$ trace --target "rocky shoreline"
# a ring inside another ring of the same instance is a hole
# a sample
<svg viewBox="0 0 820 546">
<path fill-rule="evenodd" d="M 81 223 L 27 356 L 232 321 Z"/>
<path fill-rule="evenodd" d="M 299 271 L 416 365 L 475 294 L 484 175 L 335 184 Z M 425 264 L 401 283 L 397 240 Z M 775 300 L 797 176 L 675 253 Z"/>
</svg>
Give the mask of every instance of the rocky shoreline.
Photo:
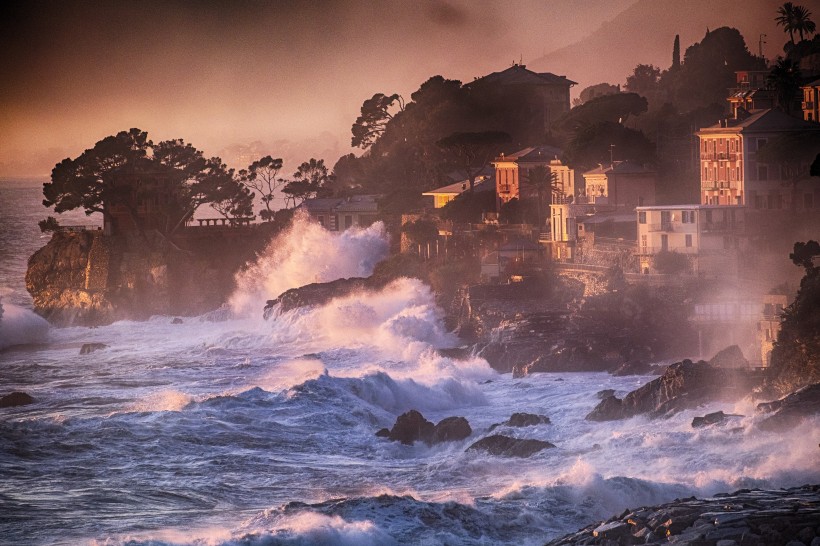
<svg viewBox="0 0 820 546">
<path fill-rule="evenodd" d="M 805 485 L 783 490 L 742 489 L 728 494 L 719 494 L 709 498 L 685 498 L 657 506 L 632 509 L 606 521 L 590 525 L 576 532 L 550 542 L 545 546 L 573 546 L 590 545 L 623 546 L 641 544 L 674 544 L 682 546 L 820 546 L 820 485 Z"/>
</svg>

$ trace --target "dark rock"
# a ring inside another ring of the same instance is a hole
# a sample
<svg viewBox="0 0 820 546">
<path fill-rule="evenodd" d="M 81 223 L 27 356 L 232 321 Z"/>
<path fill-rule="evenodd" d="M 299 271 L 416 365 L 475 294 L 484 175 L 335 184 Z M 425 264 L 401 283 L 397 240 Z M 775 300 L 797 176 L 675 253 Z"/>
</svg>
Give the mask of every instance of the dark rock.
<svg viewBox="0 0 820 546">
<path fill-rule="evenodd" d="M 547 416 L 524 413 L 513 413 L 506 424 L 511 427 L 524 427 L 533 426 L 541 424 L 550 424 L 550 420 Z"/>
<path fill-rule="evenodd" d="M 283 312 L 302 307 L 322 305 L 334 298 L 344 296 L 356 291 L 380 289 L 384 286 L 386 280 L 371 278 L 354 278 L 340 279 L 325 283 L 314 283 L 285 291 L 275 299 L 267 301 L 262 314 L 266 320 L 270 318 L 276 308 Z"/>
<path fill-rule="evenodd" d="M 416 441 L 422 441 L 429 442 L 432 438 L 435 427 L 433 423 L 425 419 L 421 413 L 415 410 L 411 410 L 399 416 L 390 432 L 389 438 L 394 441 L 398 441 L 406 445 L 411 445 Z"/>
<path fill-rule="evenodd" d="M 435 425 L 430 443 L 434 444 L 451 441 L 459 441 L 469 437 L 473 432 L 466 418 L 462 417 L 447 417 Z"/>
<path fill-rule="evenodd" d="M 596 395 L 598 399 L 602 400 L 615 395 L 615 390 L 613 389 L 603 389 L 605 390 L 597 391 Z"/>
<path fill-rule="evenodd" d="M 472 347 L 456 347 L 454 348 L 440 348 L 436 350 L 440 355 L 448 358 L 452 358 L 458 360 L 464 360 L 470 358 L 472 354 Z"/>
<path fill-rule="evenodd" d="M 382 428 L 376 432 L 375 436 L 380 437 L 389 438 L 390 436 L 390 430 L 386 428 Z"/>
<path fill-rule="evenodd" d="M 741 415 L 731 414 L 726 414 L 722 411 L 711 413 L 701 417 L 695 417 L 692 422 L 691 426 L 694 428 L 699 428 L 714 424 L 724 423 L 729 417 L 742 417 Z"/>
<path fill-rule="evenodd" d="M 772 431 L 789 429 L 801 423 L 806 417 L 820 413 L 820 382 L 802 388 L 779 400 L 767 403 L 761 403 L 756 407 L 759 412 L 772 414 L 759 423 L 760 429 Z"/>
<path fill-rule="evenodd" d="M 177 317 L 171 321 L 171 324 L 183 324 L 183 320 L 181 318 Z"/>
<path fill-rule="evenodd" d="M 532 439 L 517 439 L 501 435 L 493 435 L 484 438 L 474 443 L 466 449 L 469 451 L 484 451 L 493 455 L 508 457 L 516 457 L 525 458 L 545 449 L 556 447 L 549 442 Z"/>
<path fill-rule="evenodd" d="M 83 355 L 92 353 L 98 350 L 106 349 L 108 345 L 101 343 L 86 343 L 81 346 L 79 354 Z"/>
<path fill-rule="evenodd" d="M 624 413 L 622 400 L 612 395 L 605 398 L 586 416 L 586 420 L 593 421 L 607 421 L 620 419 L 624 417 Z"/>
<path fill-rule="evenodd" d="M 598 538 L 614 540 L 630 534 L 630 526 L 626 523 L 615 521 L 609 523 L 601 524 L 593 530 L 593 536 Z"/>
<path fill-rule="evenodd" d="M 706 403 L 719 400 L 734 401 L 748 394 L 762 382 L 762 375 L 753 371 L 740 369 L 716 368 L 703 361 L 694 363 L 688 359 L 668 366 L 662 376 L 629 393 L 620 401 L 612 397 L 605 399 L 588 415 L 586 419 L 601 421 L 625 418 L 644 413 L 648 413 L 657 416 L 690 408 Z"/>
<path fill-rule="evenodd" d="M 29 394 L 22 392 L 13 392 L 0 398 L 0 408 L 21 406 L 31 404 L 35 401 Z"/>
<path fill-rule="evenodd" d="M 746 368 L 750 367 L 750 363 L 745 358 L 740 348 L 736 345 L 732 345 L 718 352 L 709 362 L 710 365 L 717 368 Z"/>
</svg>

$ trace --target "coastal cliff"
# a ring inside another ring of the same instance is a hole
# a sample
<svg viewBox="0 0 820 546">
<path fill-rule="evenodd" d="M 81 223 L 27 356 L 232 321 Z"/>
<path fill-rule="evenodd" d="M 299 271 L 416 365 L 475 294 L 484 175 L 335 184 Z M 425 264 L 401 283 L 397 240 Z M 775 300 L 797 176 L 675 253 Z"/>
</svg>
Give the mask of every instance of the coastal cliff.
<svg viewBox="0 0 820 546">
<path fill-rule="evenodd" d="M 234 275 L 268 240 L 267 235 L 259 230 L 246 229 L 241 232 L 213 230 L 206 234 L 190 234 L 171 241 L 155 233 L 106 236 L 101 231 L 55 232 L 50 241 L 29 259 L 25 285 L 33 298 L 36 312 L 55 325 L 100 325 L 123 319 L 144 320 L 153 315 L 196 315 L 215 309 L 224 303 L 234 288 Z"/>
</svg>

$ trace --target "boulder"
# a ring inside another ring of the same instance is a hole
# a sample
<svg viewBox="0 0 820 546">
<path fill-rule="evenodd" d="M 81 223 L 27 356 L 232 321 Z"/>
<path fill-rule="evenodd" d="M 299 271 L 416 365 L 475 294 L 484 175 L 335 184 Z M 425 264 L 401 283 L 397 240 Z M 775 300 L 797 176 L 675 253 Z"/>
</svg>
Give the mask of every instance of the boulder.
<svg viewBox="0 0 820 546">
<path fill-rule="evenodd" d="M 658 416 L 696 407 L 701 404 L 720 400 L 725 401 L 735 401 L 748 394 L 762 382 L 762 375 L 750 370 L 731 368 L 716 368 L 703 361 L 693 362 L 689 359 L 670 365 L 660 377 L 629 393 L 621 400 L 611 397 L 605 399 L 585 418 L 595 421 L 601 421 L 626 418 L 645 413 Z"/>
<path fill-rule="evenodd" d="M 634 359 L 626 362 L 613 371 L 612 375 L 616 376 L 639 375 L 650 375 L 659 373 L 659 369 L 645 361 L 640 359 Z"/>
<path fill-rule="evenodd" d="M 381 288 L 384 283 L 367 278 L 351 277 L 353 278 L 339 279 L 324 283 L 313 283 L 300 287 L 287 290 L 275 299 L 267 301 L 263 311 L 263 316 L 266 320 L 270 318 L 276 308 L 283 312 L 302 307 L 322 305 L 334 298 L 344 296 L 356 291 Z"/>
<path fill-rule="evenodd" d="M 722 411 L 711 413 L 701 417 L 695 417 L 690 425 L 694 428 L 701 428 L 710 425 L 724 423 L 728 418 L 735 417 L 742 417 L 741 415 L 731 414 L 726 414 Z"/>
<path fill-rule="evenodd" d="M 389 438 L 390 436 L 390 429 L 384 428 L 382 428 L 376 432 L 375 436 L 380 437 Z"/>
<path fill-rule="evenodd" d="M 84 343 L 81 347 L 79 355 L 89 354 L 98 350 L 106 349 L 108 345 L 101 343 Z"/>
<path fill-rule="evenodd" d="M 177 317 L 171 321 L 171 324 L 175 324 L 173 325 L 179 324 L 183 324 L 183 320 L 181 318 Z"/>
<path fill-rule="evenodd" d="M 816 383 L 798 390 L 781 399 L 766 403 L 762 403 L 757 406 L 758 412 L 770 414 L 758 424 L 761 429 L 770 431 L 785 430 L 798 425 L 807 417 L 820 413 L 820 383 Z"/>
<path fill-rule="evenodd" d="M 425 419 L 421 413 L 415 410 L 411 410 L 399 416 L 390 432 L 389 438 L 394 441 L 398 441 L 406 445 L 411 445 L 416 441 L 421 440 L 429 443 L 432 438 L 435 427 L 433 423 Z"/>
<path fill-rule="evenodd" d="M 750 367 L 750 363 L 745 358 L 740 348 L 736 345 L 732 345 L 718 352 L 709 362 L 711 366 L 719 368 L 746 368 Z"/>
<path fill-rule="evenodd" d="M 493 435 L 484 438 L 474 443 L 468 447 L 466 451 L 483 451 L 495 456 L 527 458 L 536 453 L 548 448 L 553 448 L 556 446 L 548 442 L 534 439 L 518 439 L 500 435 Z"/>
<path fill-rule="evenodd" d="M 610 397 L 615 395 L 615 390 L 613 389 L 603 389 L 605 390 L 597 391 L 596 395 L 598 399 L 603 400 Z"/>
<path fill-rule="evenodd" d="M 29 394 L 22 392 L 16 391 L 0 398 L 0 408 L 21 406 L 31 404 L 35 401 Z"/>
<path fill-rule="evenodd" d="M 468 438 L 472 434 L 472 430 L 466 418 L 462 417 L 447 417 L 435 425 L 430 443 L 435 444 L 443 442 L 458 441 Z"/>
</svg>

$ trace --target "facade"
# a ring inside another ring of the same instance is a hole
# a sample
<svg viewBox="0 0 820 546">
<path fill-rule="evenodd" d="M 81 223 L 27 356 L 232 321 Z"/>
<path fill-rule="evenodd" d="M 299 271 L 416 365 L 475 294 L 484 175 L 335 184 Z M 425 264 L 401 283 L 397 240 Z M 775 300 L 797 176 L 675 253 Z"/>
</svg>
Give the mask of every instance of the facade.
<svg viewBox="0 0 820 546">
<path fill-rule="evenodd" d="M 378 216 L 378 206 L 375 195 L 358 195 L 345 198 L 319 198 L 306 200 L 300 207 L 304 209 L 324 227 L 330 231 L 342 231 L 354 226 L 365 227 L 370 225 L 376 221 Z"/>
<path fill-rule="evenodd" d="M 633 208 L 637 206 L 647 206 L 655 204 L 656 172 L 630 161 L 616 161 L 607 166 L 600 165 L 595 169 L 583 173 L 586 202 L 598 204 L 606 204 Z"/>
<path fill-rule="evenodd" d="M 713 276 L 733 275 L 736 271 L 736 256 L 745 228 L 745 208 L 728 205 L 691 205 L 637 207 L 637 250 L 641 272 L 647 274 L 652 270 L 655 256 L 664 251 L 673 252 L 687 256 L 692 272 L 699 274 Z"/>
<path fill-rule="evenodd" d="M 701 204 L 746 206 L 752 209 L 786 209 L 790 207 L 791 193 L 788 188 L 789 182 L 783 179 L 778 167 L 757 162 L 756 158 L 757 152 L 768 140 L 789 132 L 820 131 L 820 124 L 805 121 L 794 118 L 777 109 L 755 111 L 746 116 L 722 120 L 716 125 L 702 129 L 696 133 L 699 139 L 700 158 Z M 814 198 L 801 200 L 813 207 Z M 810 208 L 799 202 L 795 209 Z"/>
<path fill-rule="evenodd" d="M 810 122 L 820 122 L 820 78 L 802 87 L 803 99 L 801 103 L 801 107 L 803 112 L 803 120 Z"/>
<path fill-rule="evenodd" d="M 464 192 L 469 190 L 469 180 L 463 180 L 455 183 L 422 193 L 422 196 L 433 197 L 433 208 L 438 209 L 442 208 L 448 203 Z M 474 184 L 474 191 L 477 192 L 491 191 L 495 190 L 495 182 L 491 176 L 480 176 L 475 179 Z"/>
<path fill-rule="evenodd" d="M 763 367 L 768 367 L 771 362 L 771 354 L 773 347 L 781 328 L 782 314 L 788 303 L 788 298 L 786 295 L 774 294 L 764 295 L 762 313 L 758 322 L 757 329 L 757 337 L 760 348 L 760 362 Z"/>
<path fill-rule="evenodd" d="M 550 146 L 540 146 L 536 147 L 530 147 L 508 155 L 502 154 L 494 160 L 495 174 L 496 194 L 500 204 L 506 203 L 515 198 L 532 197 L 536 194 L 535 188 L 528 187 L 527 181 L 530 169 L 541 166 L 545 168 L 565 185 L 566 196 L 573 196 L 575 189 L 575 175 L 574 170 L 570 169 L 561 163 L 558 159 L 562 152 L 558 149 Z"/>
<path fill-rule="evenodd" d="M 775 104 L 774 94 L 767 84 L 768 71 L 757 71 L 747 70 L 735 72 L 737 80 L 737 86 L 731 90 L 727 100 L 730 104 L 732 117 L 738 117 L 743 111 L 748 112 L 755 110 L 774 108 Z"/>
</svg>

